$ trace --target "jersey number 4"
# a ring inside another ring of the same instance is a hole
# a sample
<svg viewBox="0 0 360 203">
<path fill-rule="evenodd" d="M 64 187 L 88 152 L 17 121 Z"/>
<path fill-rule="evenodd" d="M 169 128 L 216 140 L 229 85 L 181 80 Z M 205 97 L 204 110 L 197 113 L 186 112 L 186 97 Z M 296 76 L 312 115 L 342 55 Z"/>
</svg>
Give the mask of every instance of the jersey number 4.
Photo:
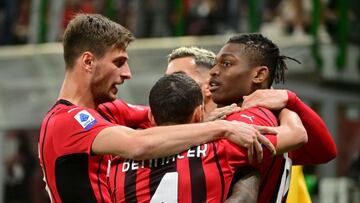
<svg viewBox="0 0 360 203">
<path fill-rule="evenodd" d="M 177 203 L 178 195 L 178 172 L 169 172 L 164 175 L 159 184 L 155 192 L 150 201 L 150 203 L 157 203 L 161 202 L 172 203 Z"/>
</svg>

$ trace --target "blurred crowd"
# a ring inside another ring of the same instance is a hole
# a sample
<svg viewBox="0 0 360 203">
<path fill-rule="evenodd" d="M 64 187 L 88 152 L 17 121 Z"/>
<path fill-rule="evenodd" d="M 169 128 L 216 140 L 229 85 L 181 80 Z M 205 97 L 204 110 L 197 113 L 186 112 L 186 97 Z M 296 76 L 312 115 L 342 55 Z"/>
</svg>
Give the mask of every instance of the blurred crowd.
<svg viewBox="0 0 360 203">
<path fill-rule="evenodd" d="M 348 25 L 347 38 L 352 42 L 360 44 L 360 1 L 352 0 L 254 0 L 250 1 L 236 0 L 98 0 L 0 0 L 0 45 L 8 45 L 60 41 L 64 29 L 73 15 L 79 12 L 90 13 L 100 13 L 130 29 L 137 38 L 196 35 L 218 35 L 230 33 L 259 31 L 267 35 L 274 35 L 292 37 L 297 40 L 306 40 L 313 37 L 314 16 L 316 16 L 317 36 L 324 42 L 336 42 L 340 27 L 340 9 L 347 9 L 345 18 Z M 39 131 L 29 131 L 15 130 L 6 132 L 6 143 L 16 142 L 14 149 L 6 158 L 5 202 L 11 203 L 20 202 L 49 202 L 44 189 L 41 171 L 38 164 L 36 144 Z M 337 176 L 348 176 L 360 184 L 360 151 L 356 149 L 360 141 L 358 134 L 353 129 L 359 129 L 360 124 L 358 119 L 359 115 L 351 116 L 355 113 L 342 110 L 339 116 L 339 128 L 344 136 L 341 150 L 347 152 L 339 154 Z M 313 167 L 307 167 L 304 171 L 312 174 L 316 173 Z"/>
<path fill-rule="evenodd" d="M 39 132 L 38 130 L 24 130 L 20 129 L 18 130 L 10 130 L 5 133 L 3 153 L 5 160 L 4 166 L 5 170 L 4 197 L 3 202 L 10 203 L 46 203 L 50 202 L 46 192 L 44 189 L 46 185 L 42 179 L 43 177 L 38 161 L 37 154 L 37 143 Z"/>
<path fill-rule="evenodd" d="M 137 38 L 194 35 L 212 35 L 228 33 L 261 31 L 265 34 L 292 36 L 299 40 L 308 38 L 311 33 L 311 25 L 317 23 L 317 34 L 324 42 L 328 42 L 336 38 L 342 5 L 345 4 L 345 9 L 348 9 L 346 17 L 350 26 L 349 37 L 358 43 L 360 27 L 359 13 L 360 5 L 359 1 L 353 0 L 342 1 L 330 0 L 257 0 L 252 1 L 230 0 L 175 0 L 171 1 L 163 0 L 65 0 L 61 1 L 49 0 L 1 0 L 0 5 L 0 45 L 48 42 L 61 40 L 62 32 L 73 15 L 78 12 L 93 13 L 100 13 L 123 25 L 131 30 Z"/>
</svg>

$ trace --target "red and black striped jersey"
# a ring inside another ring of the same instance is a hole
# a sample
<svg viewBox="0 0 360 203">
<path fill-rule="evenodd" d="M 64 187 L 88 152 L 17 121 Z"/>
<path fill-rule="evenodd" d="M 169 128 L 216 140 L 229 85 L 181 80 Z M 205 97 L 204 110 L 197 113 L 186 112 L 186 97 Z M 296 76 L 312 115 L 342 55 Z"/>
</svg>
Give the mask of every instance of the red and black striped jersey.
<svg viewBox="0 0 360 203">
<path fill-rule="evenodd" d="M 315 164 L 324 163 L 332 159 L 336 156 L 336 147 L 326 126 L 319 116 L 309 107 L 305 104 L 292 92 L 288 90 L 288 100 L 287 107 L 298 114 L 308 134 L 308 142 L 298 149 L 276 157 L 272 161 L 271 159 L 263 162 L 260 169 L 260 175 L 261 179 L 259 191 L 258 202 L 285 202 L 289 186 L 291 170 L 291 164 Z M 233 118 L 230 120 L 238 120 Z"/>
<path fill-rule="evenodd" d="M 110 161 L 110 156 L 91 155 L 91 146 L 93 141 L 99 132 L 104 128 L 116 125 L 108 122 L 101 117 L 98 112 L 92 109 L 77 106 L 65 100 L 59 100 L 46 115 L 42 122 L 38 147 L 39 157 L 44 176 L 46 183 L 46 188 L 52 201 L 57 203 L 66 202 L 90 203 L 107 202 L 111 202 L 111 199 L 108 187 L 106 174 L 108 162 Z"/>
<path fill-rule="evenodd" d="M 258 165 L 254 168 L 259 172 L 260 178 L 260 183 L 258 195 L 258 203 L 273 202 L 281 202 L 286 198 L 289 187 L 292 161 L 289 157 L 291 157 L 291 153 L 286 153 L 268 158 L 263 160 L 261 164 Z M 278 123 L 276 118 L 272 112 L 264 108 L 259 107 L 257 108 L 252 108 L 250 112 L 241 112 L 230 115 L 225 120 L 230 120 L 244 121 L 245 117 L 249 122 L 248 123 L 265 126 L 277 126 Z"/>
<path fill-rule="evenodd" d="M 290 153 L 290 155 L 285 154 L 269 162 L 263 162 L 263 167 L 264 171 L 262 176 L 263 180 L 260 187 L 259 202 L 264 202 L 269 201 L 276 202 L 276 199 L 284 200 L 283 198 L 287 193 L 287 184 L 289 180 L 290 169 L 289 165 L 293 159 L 294 164 L 312 164 L 323 163 L 336 157 L 336 147 L 326 126 L 319 116 L 310 108 L 304 104 L 293 92 L 288 91 L 289 100 L 288 103 L 288 108 L 298 113 L 308 133 L 308 143 L 297 150 Z M 145 128 L 151 126 L 148 121 L 146 116 L 148 107 L 145 107 L 146 114 L 143 110 L 144 106 L 136 109 L 120 100 L 119 101 L 108 103 L 104 106 L 100 106 L 101 110 L 116 123 L 124 125 L 129 123 L 137 128 Z M 247 119 L 247 122 L 253 122 L 251 117 L 247 118 L 246 114 L 234 114 L 226 118 L 230 120 L 236 120 Z M 275 124 L 275 120 L 271 113 L 264 111 L 270 115 L 269 121 L 273 121 L 272 124 Z M 144 124 L 140 124 L 145 119 Z M 261 117 L 261 113 L 257 115 Z M 266 180 L 271 178 L 271 181 Z M 133 115 L 128 117 L 128 115 Z"/>
<path fill-rule="evenodd" d="M 194 147 L 182 153 L 167 157 L 157 159 L 138 161 L 117 157 L 112 160 L 109 180 L 112 197 L 113 202 L 185 202 L 222 202 L 226 199 L 233 176 L 236 170 L 243 166 L 249 166 L 247 154 L 247 150 L 232 143 L 226 140 L 220 140 L 218 141 L 209 143 Z M 248 123 L 252 123 L 260 125 L 273 126 L 278 125 L 274 116 L 270 119 L 260 112 L 259 108 L 252 108 L 239 113 L 238 120 Z M 268 159 L 274 159 L 268 150 L 264 150 L 264 161 Z M 267 135 L 274 145 L 276 145 L 276 136 Z M 252 166 L 256 168 L 260 168 L 259 164 L 253 162 Z M 268 110 L 265 109 L 261 111 L 266 111 L 270 115 Z"/>
<path fill-rule="evenodd" d="M 126 103 L 123 101 L 118 99 L 116 100 L 111 102 L 100 104 L 98 107 L 98 111 L 103 117 L 112 122 L 117 124 L 126 126 L 135 129 L 141 128 L 142 129 L 152 127 L 150 122 L 148 116 L 149 107 L 140 105 L 134 105 Z"/>
</svg>

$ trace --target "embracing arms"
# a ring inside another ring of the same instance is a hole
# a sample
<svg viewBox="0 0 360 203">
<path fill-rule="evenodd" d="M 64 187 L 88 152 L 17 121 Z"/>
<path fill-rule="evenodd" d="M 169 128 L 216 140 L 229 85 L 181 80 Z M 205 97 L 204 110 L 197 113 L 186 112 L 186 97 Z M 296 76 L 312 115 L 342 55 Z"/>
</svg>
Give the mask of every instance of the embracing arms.
<svg viewBox="0 0 360 203">
<path fill-rule="evenodd" d="M 335 158 L 337 153 L 336 146 L 323 120 L 309 107 L 296 96 L 293 92 L 285 90 L 258 90 L 252 94 L 245 97 L 242 108 L 249 108 L 253 106 L 262 106 L 267 108 L 276 110 L 284 108 L 290 109 L 298 114 L 308 134 L 308 142 L 298 149 L 292 152 L 294 157 L 294 164 L 316 164 L 325 163 Z"/>
<path fill-rule="evenodd" d="M 261 133 L 271 133 L 275 131 L 269 129 L 263 128 L 259 131 L 254 127 L 244 123 L 219 120 L 217 121 L 195 124 L 177 125 L 171 126 L 155 127 L 143 130 L 135 130 L 122 126 L 109 127 L 102 130 L 99 133 L 95 138 L 92 145 L 92 152 L 96 154 L 114 154 L 119 155 L 125 158 L 138 159 L 148 159 L 172 155 L 184 151 L 193 146 L 224 138 L 241 146 L 249 146 L 254 147 L 254 140 L 258 140 L 274 152 L 274 148 L 268 140 L 264 139 L 261 135 Z"/>
</svg>

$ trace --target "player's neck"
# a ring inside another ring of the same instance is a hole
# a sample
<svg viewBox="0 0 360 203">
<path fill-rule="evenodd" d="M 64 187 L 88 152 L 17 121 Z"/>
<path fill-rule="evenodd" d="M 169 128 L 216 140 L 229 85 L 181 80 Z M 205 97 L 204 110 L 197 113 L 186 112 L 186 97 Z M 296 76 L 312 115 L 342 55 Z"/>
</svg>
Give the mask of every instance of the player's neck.
<svg viewBox="0 0 360 203">
<path fill-rule="evenodd" d="M 94 101 L 93 97 L 91 94 L 90 87 L 87 83 L 87 82 L 86 78 L 80 78 L 74 74 L 70 74 L 66 73 L 65 76 L 59 95 L 58 99 L 63 99 L 67 100 L 75 105 L 95 109 L 97 106 Z"/>
<path fill-rule="evenodd" d="M 204 106 L 205 113 L 205 117 L 208 115 L 217 108 L 217 104 L 212 101 L 214 100 L 208 99 L 210 100 L 206 100 Z"/>
</svg>

